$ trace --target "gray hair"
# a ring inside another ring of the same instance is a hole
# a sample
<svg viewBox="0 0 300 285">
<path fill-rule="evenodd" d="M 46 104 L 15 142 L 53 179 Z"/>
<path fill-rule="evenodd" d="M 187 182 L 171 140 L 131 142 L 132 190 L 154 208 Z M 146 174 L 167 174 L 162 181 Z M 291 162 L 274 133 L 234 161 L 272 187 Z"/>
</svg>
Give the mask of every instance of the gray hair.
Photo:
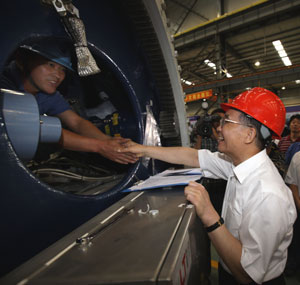
<svg viewBox="0 0 300 285">
<path fill-rule="evenodd" d="M 272 140 L 271 135 L 271 133 L 269 129 L 261 123 L 252 117 L 248 115 L 245 113 L 241 112 L 239 116 L 239 120 L 244 124 L 252 127 L 256 129 L 256 144 L 259 149 L 262 150 L 270 144 Z"/>
</svg>

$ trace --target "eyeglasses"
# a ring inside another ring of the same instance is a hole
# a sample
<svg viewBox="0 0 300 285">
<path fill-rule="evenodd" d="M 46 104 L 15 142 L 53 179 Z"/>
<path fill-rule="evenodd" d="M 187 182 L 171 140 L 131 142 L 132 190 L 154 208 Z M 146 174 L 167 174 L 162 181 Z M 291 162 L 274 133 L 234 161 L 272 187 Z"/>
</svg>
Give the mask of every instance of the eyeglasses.
<svg viewBox="0 0 300 285">
<path fill-rule="evenodd" d="M 249 127 L 253 127 L 250 125 L 245 124 L 232 120 L 228 119 L 224 117 L 220 120 L 220 126 L 223 127 L 226 123 L 230 123 L 237 124 Z"/>
</svg>

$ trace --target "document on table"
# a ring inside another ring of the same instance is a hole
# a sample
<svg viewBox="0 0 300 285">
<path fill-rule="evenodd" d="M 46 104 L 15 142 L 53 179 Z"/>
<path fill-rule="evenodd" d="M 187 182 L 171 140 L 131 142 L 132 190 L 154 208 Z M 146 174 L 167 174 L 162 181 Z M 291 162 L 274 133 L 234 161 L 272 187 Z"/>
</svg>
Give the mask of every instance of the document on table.
<svg viewBox="0 0 300 285">
<path fill-rule="evenodd" d="M 123 192 L 127 192 L 140 191 L 151 189 L 167 187 L 182 185 L 187 185 L 191 181 L 195 181 L 200 179 L 204 176 L 199 168 L 193 168 L 189 169 L 166 170 L 160 173 L 150 177 L 129 188 L 123 190 Z"/>
</svg>

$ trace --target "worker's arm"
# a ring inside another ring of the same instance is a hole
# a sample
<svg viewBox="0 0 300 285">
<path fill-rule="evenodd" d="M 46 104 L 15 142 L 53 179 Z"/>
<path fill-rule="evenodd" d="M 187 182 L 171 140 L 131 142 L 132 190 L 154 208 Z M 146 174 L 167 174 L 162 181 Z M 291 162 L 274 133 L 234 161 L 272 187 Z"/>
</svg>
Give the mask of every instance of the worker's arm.
<svg viewBox="0 0 300 285">
<path fill-rule="evenodd" d="M 241 242 L 232 235 L 228 230 L 225 225 L 223 225 L 208 234 L 215 248 L 219 255 L 231 272 L 237 281 L 242 284 L 249 284 L 252 280 L 246 272 L 241 265 L 242 246 Z M 216 223 L 220 219 L 219 215 L 212 205 L 207 191 L 202 185 L 195 182 L 190 182 L 188 186 L 185 189 L 185 193 L 187 200 L 191 202 L 195 206 L 197 214 L 203 223 L 204 227 L 208 227 Z"/>
<path fill-rule="evenodd" d="M 130 153 L 120 153 L 119 150 L 124 142 L 122 138 L 114 138 L 102 140 L 79 135 L 73 132 L 63 129 L 60 141 L 60 143 L 64 148 L 69 150 L 89 152 L 94 152 L 99 154 L 111 160 L 123 164 L 134 163 L 139 159 L 134 154 Z"/>
<path fill-rule="evenodd" d="M 125 148 L 122 149 L 122 152 L 130 152 L 135 154 L 139 157 L 146 156 L 144 157 L 149 157 L 170 163 L 175 164 L 182 164 L 188 166 L 195 167 L 199 167 L 198 154 L 198 150 L 192 148 L 184 147 L 167 147 L 147 146 L 135 143 L 131 141 L 131 142 L 127 143 Z"/>
<path fill-rule="evenodd" d="M 105 134 L 89 121 L 84 119 L 71 110 L 67 110 L 57 115 L 64 124 L 71 130 L 76 133 L 87 137 L 101 139 L 99 140 L 111 139 L 111 137 L 110 137 Z"/>
<path fill-rule="evenodd" d="M 62 134 L 60 142 L 64 148 L 77 151 L 94 152 L 99 154 L 113 161 L 124 164 L 133 163 L 137 161 L 137 156 L 131 153 L 120 153 L 118 149 L 121 149 L 124 144 L 130 141 L 130 139 L 118 138 L 113 138 L 104 134 L 96 127 L 90 122 L 82 118 L 72 111 L 68 110 L 58 115 L 62 122 L 68 126 L 72 131 L 64 129 L 62 130 Z"/>
</svg>

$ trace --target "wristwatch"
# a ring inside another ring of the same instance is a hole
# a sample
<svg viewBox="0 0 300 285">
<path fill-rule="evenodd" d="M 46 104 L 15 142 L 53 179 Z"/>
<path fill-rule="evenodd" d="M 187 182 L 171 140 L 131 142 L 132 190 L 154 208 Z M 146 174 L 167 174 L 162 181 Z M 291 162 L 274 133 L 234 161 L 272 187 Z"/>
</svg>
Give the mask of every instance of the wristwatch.
<svg viewBox="0 0 300 285">
<path fill-rule="evenodd" d="M 224 224 L 224 220 L 221 216 L 220 219 L 214 224 L 208 227 L 206 227 L 206 231 L 209 233 L 213 231 L 219 227 Z"/>
</svg>

